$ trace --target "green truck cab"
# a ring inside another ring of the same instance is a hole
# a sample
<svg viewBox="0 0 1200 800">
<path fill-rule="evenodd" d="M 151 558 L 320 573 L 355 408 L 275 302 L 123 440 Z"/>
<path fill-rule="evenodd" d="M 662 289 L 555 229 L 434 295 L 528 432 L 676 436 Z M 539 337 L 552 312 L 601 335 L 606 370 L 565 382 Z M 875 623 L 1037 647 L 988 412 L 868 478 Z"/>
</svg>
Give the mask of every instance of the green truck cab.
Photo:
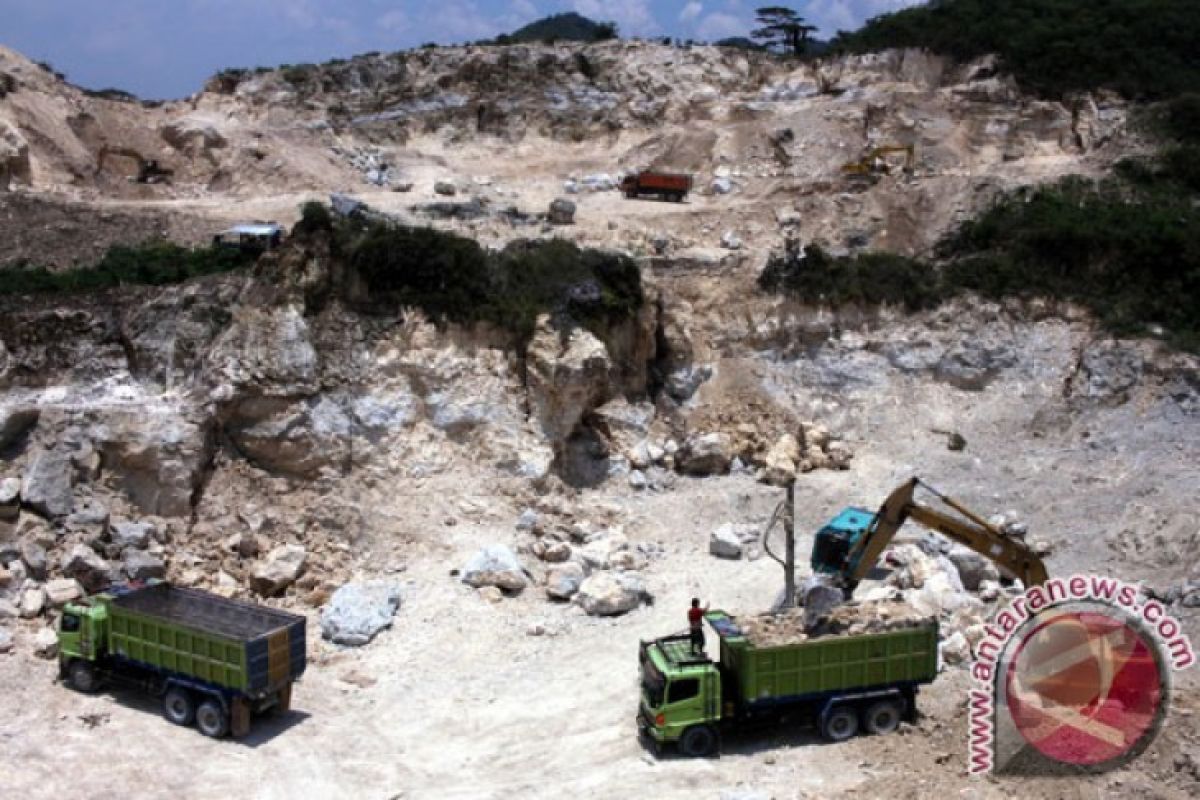
<svg viewBox="0 0 1200 800">
<path fill-rule="evenodd" d="M 303 673 L 306 665 L 305 617 L 163 583 L 135 587 L 119 586 L 64 606 L 58 634 L 60 677 L 79 692 L 93 693 L 107 684 L 135 686 L 163 698 L 164 716 L 178 725 L 194 725 L 207 736 L 245 735 L 253 714 L 290 709 L 292 685 Z"/>
<path fill-rule="evenodd" d="M 725 611 L 709 611 L 704 618 L 719 638 L 720 660 L 692 651 L 687 633 L 640 643 L 641 693 L 638 721 L 639 732 L 650 740 L 656 751 L 671 743 L 688 756 L 706 756 L 718 749 L 722 732 L 750 726 L 786 725 L 798 721 L 815 723 L 827 740 L 842 741 L 860 732 L 885 733 L 894 730 L 902 719 L 913 719 L 918 687 L 937 677 L 937 622 L 877 633 L 820 637 L 764 648 L 751 643 Z"/>
</svg>

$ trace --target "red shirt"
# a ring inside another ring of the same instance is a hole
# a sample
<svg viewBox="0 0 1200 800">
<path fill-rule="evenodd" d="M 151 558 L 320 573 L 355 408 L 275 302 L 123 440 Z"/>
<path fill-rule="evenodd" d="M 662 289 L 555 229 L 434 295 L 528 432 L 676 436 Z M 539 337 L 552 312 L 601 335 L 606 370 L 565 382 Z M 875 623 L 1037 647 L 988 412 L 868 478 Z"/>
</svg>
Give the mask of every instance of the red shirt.
<svg viewBox="0 0 1200 800">
<path fill-rule="evenodd" d="M 688 620 L 691 627 L 700 627 L 702 623 L 704 613 L 704 609 L 693 607 L 688 609 Z"/>
</svg>

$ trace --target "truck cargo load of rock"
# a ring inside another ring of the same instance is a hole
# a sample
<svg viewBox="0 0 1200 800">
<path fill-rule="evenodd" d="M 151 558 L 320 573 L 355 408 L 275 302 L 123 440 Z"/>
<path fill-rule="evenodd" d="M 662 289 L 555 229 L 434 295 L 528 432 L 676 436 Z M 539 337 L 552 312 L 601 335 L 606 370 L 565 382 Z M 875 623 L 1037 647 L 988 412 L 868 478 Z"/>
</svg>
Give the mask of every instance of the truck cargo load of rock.
<svg viewBox="0 0 1200 800">
<path fill-rule="evenodd" d="M 749 642 L 756 647 L 774 647 L 829 636 L 878 633 L 915 627 L 932 622 L 933 618 L 922 614 L 916 609 L 904 602 L 888 600 L 849 603 L 836 608 L 818 622 L 816 626 L 806 630 L 804 608 L 797 608 L 779 613 L 735 617 L 735 622 Z"/>
</svg>

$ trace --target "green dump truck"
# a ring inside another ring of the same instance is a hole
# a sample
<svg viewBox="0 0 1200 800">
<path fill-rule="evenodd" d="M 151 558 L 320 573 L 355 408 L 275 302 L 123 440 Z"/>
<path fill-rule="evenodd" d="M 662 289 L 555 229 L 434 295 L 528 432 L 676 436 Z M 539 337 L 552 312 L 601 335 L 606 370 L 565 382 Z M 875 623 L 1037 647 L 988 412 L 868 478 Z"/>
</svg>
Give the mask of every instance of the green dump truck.
<svg viewBox="0 0 1200 800">
<path fill-rule="evenodd" d="M 293 683 L 306 667 L 306 618 L 254 604 L 230 600 L 198 590 L 157 583 L 140 587 L 119 587 L 64 606 L 59 629 L 60 676 L 78 691 L 93 693 L 106 684 L 134 685 L 163 698 L 163 715 L 178 725 L 195 724 L 202 733 L 212 737 L 247 734 L 252 714 L 289 710 Z"/>
<path fill-rule="evenodd" d="M 716 663 L 703 653 L 693 652 L 686 632 L 640 644 L 642 694 L 638 715 L 639 730 L 659 751 L 664 744 L 676 744 L 684 755 L 706 756 L 718 749 L 722 732 L 745 727 L 813 722 L 828 740 L 846 740 L 858 732 L 885 733 L 893 731 L 902 719 L 913 719 L 918 687 L 936 677 L 938 634 L 936 620 L 884 632 L 816 637 L 772 646 L 756 646 L 724 611 L 709 611 L 704 617 L 720 640 L 720 659 Z"/>
</svg>

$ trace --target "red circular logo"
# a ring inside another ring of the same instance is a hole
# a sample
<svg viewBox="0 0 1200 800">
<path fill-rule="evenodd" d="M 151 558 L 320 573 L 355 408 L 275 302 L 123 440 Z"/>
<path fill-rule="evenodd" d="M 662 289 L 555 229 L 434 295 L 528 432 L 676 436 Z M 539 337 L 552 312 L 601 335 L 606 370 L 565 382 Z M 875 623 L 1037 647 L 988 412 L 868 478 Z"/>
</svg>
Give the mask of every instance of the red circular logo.
<svg viewBox="0 0 1200 800">
<path fill-rule="evenodd" d="M 1041 616 L 1019 643 L 1006 673 L 1007 701 L 1015 726 L 1026 741 L 1044 755 L 1059 762 L 1090 767 L 1137 752 L 1156 732 L 1166 699 L 1165 676 L 1153 642 L 1121 618 L 1115 609 L 1100 607 L 1095 610 L 1070 610 Z"/>
</svg>

